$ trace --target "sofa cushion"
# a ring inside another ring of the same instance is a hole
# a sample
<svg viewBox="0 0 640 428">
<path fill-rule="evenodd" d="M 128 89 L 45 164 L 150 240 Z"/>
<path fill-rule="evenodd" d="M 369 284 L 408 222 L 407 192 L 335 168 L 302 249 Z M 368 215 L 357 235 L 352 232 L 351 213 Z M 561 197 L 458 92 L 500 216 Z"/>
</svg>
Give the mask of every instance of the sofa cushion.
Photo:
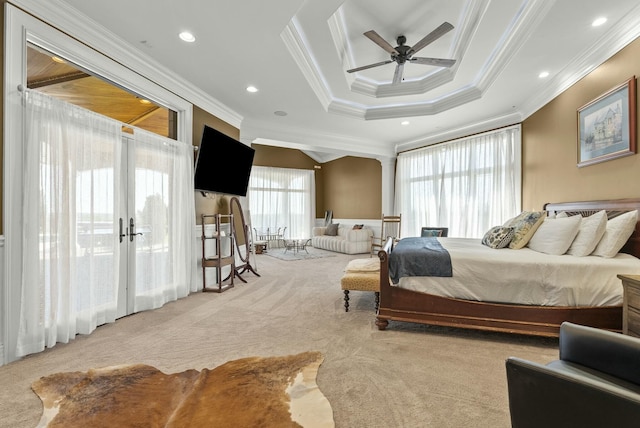
<svg viewBox="0 0 640 428">
<path fill-rule="evenodd" d="M 339 223 L 333 223 L 328 225 L 327 226 L 324 233 L 324 234 L 328 236 L 337 236 L 338 234 Z"/>
</svg>

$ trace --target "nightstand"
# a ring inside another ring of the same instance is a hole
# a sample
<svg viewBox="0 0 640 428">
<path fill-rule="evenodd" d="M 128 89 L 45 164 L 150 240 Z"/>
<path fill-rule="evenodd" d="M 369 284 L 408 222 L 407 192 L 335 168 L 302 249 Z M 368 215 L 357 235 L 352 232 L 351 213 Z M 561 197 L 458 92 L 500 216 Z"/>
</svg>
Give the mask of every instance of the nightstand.
<svg viewBox="0 0 640 428">
<path fill-rule="evenodd" d="M 617 275 L 617 277 L 621 279 L 623 287 L 623 333 L 632 336 L 640 337 L 640 275 Z"/>
</svg>

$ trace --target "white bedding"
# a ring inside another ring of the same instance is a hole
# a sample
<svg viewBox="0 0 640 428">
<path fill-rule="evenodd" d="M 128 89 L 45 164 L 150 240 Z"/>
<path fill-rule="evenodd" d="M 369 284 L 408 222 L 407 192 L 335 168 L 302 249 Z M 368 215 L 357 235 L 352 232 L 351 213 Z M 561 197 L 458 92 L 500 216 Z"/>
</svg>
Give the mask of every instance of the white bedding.
<svg viewBox="0 0 640 428">
<path fill-rule="evenodd" d="M 550 255 L 534 251 L 526 247 L 521 249 L 493 249 L 481 244 L 480 239 L 454 238 L 438 238 L 442 245 L 450 253 L 453 271 L 453 277 L 409 277 L 401 278 L 397 286 L 412 290 L 441 296 L 481 301 L 550 306 L 608 306 L 621 304 L 623 291 L 621 281 L 617 278 L 618 274 L 640 274 L 640 259 L 627 254 L 620 253 L 613 258 L 605 258 L 594 256 L 578 257 L 570 255 Z"/>
</svg>

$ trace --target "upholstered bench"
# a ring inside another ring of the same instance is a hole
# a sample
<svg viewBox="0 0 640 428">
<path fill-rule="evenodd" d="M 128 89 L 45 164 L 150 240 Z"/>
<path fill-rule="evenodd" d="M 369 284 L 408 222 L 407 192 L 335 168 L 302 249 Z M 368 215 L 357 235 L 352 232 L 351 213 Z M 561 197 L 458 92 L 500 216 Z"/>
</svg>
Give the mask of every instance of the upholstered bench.
<svg viewBox="0 0 640 428">
<path fill-rule="evenodd" d="M 367 258 L 365 259 L 355 259 L 350 261 L 345 269 L 345 272 L 341 279 L 341 288 L 344 292 L 344 302 L 345 312 L 349 311 L 349 293 L 351 290 L 364 291 L 371 291 L 375 293 L 375 310 L 377 311 L 379 303 L 380 278 L 379 267 L 379 260 L 376 258 Z"/>
</svg>

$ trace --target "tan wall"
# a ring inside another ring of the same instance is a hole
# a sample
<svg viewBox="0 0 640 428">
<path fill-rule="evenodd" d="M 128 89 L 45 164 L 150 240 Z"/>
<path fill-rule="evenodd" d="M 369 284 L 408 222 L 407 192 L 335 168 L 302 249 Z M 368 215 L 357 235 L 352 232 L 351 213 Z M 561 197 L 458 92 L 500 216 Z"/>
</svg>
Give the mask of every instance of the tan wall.
<svg viewBox="0 0 640 428">
<path fill-rule="evenodd" d="M 323 164 L 324 186 L 323 210 L 333 210 L 333 218 L 376 219 L 381 219 L 382 195 L 382 168 L 379 160 L 348 156 Z"/>
<path fill-rule="evenodd" d="M 299 150 L 253 144 L 252 148 L 256 149 L 253 165 L 288 168 L 309 169 L 315 169 L 316 187 L 316 218 L 324 218 L 325 210 L 332 209 L 334 218 L 379 219 L 381 215 L 381 164 L 377 160 L 355 157 L 344 157 L 330 162 L 319 164 Z"/>
<path fill-rule="evenodd" d="M 544 203 L 551 202 L 610 199 L 640 197 L 640 156 L 634 155 L 584 167 L 577 168 L 577 110 L 595 98 L 629 79 L 640 74 L 640 38 L 621 51 L 528 118 L 522 123 L 523 135 L 523 209 L 541 209 Z"/>
<path fill-rule="evenodd" d="M 320 166 L 316 161 L 299 150 L 286 148 L 281 148 L 272 146 L 253 144 L 252 147 L 256 150 L 254 158 L 254 165 L 284 168 L 311 169 L 315 171 L 316 189 L 316 217 L 324 217 L 324 208 L 322 208 L 324 190 L 322 170 L 314 167 Z"/>
</svg>

